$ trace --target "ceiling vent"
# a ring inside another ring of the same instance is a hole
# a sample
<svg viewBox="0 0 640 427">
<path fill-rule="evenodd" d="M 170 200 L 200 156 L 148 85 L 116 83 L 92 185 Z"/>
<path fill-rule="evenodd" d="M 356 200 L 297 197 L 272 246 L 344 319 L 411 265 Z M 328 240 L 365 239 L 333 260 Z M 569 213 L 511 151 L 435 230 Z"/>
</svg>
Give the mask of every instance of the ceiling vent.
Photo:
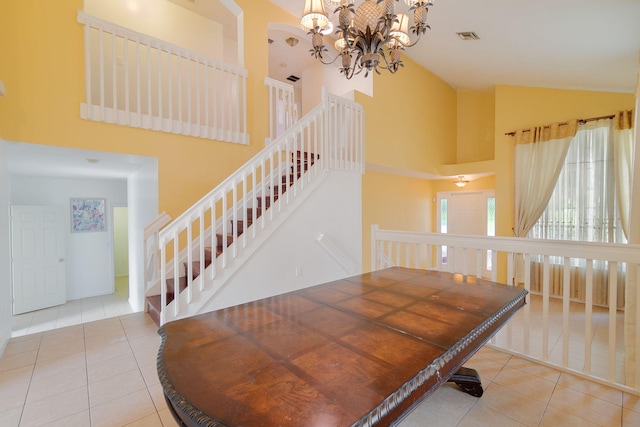
<svg viewBox="0 0 640 427">
<path fill-rule="evenodd" d="M 297 82 L 300 78 L 296 76 L 292 75 L 291 75 L 286 79 L 292 82 Z"/>
<path fill-rule="evenodd" d="M 456 34 L 463 40 L 478 40 L 480 39 L 478 35 L 474 32 L 457 32 Z"/>
</svg>

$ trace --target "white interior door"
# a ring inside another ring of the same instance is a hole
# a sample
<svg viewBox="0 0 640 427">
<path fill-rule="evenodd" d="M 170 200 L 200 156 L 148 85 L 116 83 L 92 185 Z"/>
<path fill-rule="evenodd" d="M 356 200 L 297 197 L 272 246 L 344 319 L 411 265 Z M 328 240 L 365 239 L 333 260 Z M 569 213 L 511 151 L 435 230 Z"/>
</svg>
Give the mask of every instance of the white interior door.
<svg viewBox="0 0 640 427">
<path fill-rule="evenodd" d="M 13 314 L 19 314 L 66 303 L 65 270 L 65 212 L 63 208 L 46 206 L 11 206 L 12 271 L 13 295 Z"/>
</svg>

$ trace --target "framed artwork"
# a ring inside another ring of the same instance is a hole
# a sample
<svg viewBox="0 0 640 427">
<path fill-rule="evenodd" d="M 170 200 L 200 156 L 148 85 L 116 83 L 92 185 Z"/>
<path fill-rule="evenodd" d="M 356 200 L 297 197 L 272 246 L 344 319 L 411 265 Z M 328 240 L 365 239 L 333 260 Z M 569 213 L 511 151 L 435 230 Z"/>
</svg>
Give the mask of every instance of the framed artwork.
<svg viewBox="0 0 640 427">
<path fill-rule="evenodd" d="M 106 199 L 102 198 L 71 198 L 71 233 L 92 232 L 101 232 L 106 231 Z"/>
</svg>

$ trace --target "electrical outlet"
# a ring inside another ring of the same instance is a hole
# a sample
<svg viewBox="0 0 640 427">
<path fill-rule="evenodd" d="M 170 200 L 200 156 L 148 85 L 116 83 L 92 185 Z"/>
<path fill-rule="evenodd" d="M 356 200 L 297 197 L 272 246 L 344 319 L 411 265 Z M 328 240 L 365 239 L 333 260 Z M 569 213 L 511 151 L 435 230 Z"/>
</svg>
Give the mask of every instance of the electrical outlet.
<svg viewBox="0 0 640 427">
<path fill-rule="evenodd" d="M 6 92 L 5 93 L 5 88 L 4 84 L 0 79 L 0 96 L 5 96 Z"/>
</svg>

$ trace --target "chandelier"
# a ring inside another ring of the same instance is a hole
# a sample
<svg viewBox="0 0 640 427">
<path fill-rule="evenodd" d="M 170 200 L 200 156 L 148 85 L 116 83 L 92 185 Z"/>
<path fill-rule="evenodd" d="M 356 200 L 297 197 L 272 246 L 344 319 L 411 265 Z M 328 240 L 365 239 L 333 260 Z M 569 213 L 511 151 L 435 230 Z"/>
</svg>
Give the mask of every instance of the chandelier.
<svg viewBox="0 0 640 427">
<path fill-rule="evenodd" d="M 426 23 L 428 7 L 433 5 L 433 0 L 403 0 L 413 12 L 413 26 L 409 27 L 409 15 L 402 13 L 395 14 L 395 4 L 397 0 L 365 0 L 357 8 L 346 0 L 305 0 L 305 6 L 300 25 L 311 35 L 312 43 L 311 55 L 324 64 L 330 64 L 341 58 L 340 72 L 348 79 L 364 71 L 365 78 L 372 70 L 381 75 L 380 70 L 387 70 L 393 74 L 403 65 L 400 56 L 402 50 L 415 45 L 430 26 Z M 338 53 L 333 59 L 325 59 L 330 54 L 324 43 L 324 36 L 331 33 L 333 25 L 325 11 L 323 1 L 335 9 L 334 14 L 338 13 L 337 37 L 334 46 Z M 415 41 L 410 40 L 409 31 L 417 37 Z"/>
</svg>

